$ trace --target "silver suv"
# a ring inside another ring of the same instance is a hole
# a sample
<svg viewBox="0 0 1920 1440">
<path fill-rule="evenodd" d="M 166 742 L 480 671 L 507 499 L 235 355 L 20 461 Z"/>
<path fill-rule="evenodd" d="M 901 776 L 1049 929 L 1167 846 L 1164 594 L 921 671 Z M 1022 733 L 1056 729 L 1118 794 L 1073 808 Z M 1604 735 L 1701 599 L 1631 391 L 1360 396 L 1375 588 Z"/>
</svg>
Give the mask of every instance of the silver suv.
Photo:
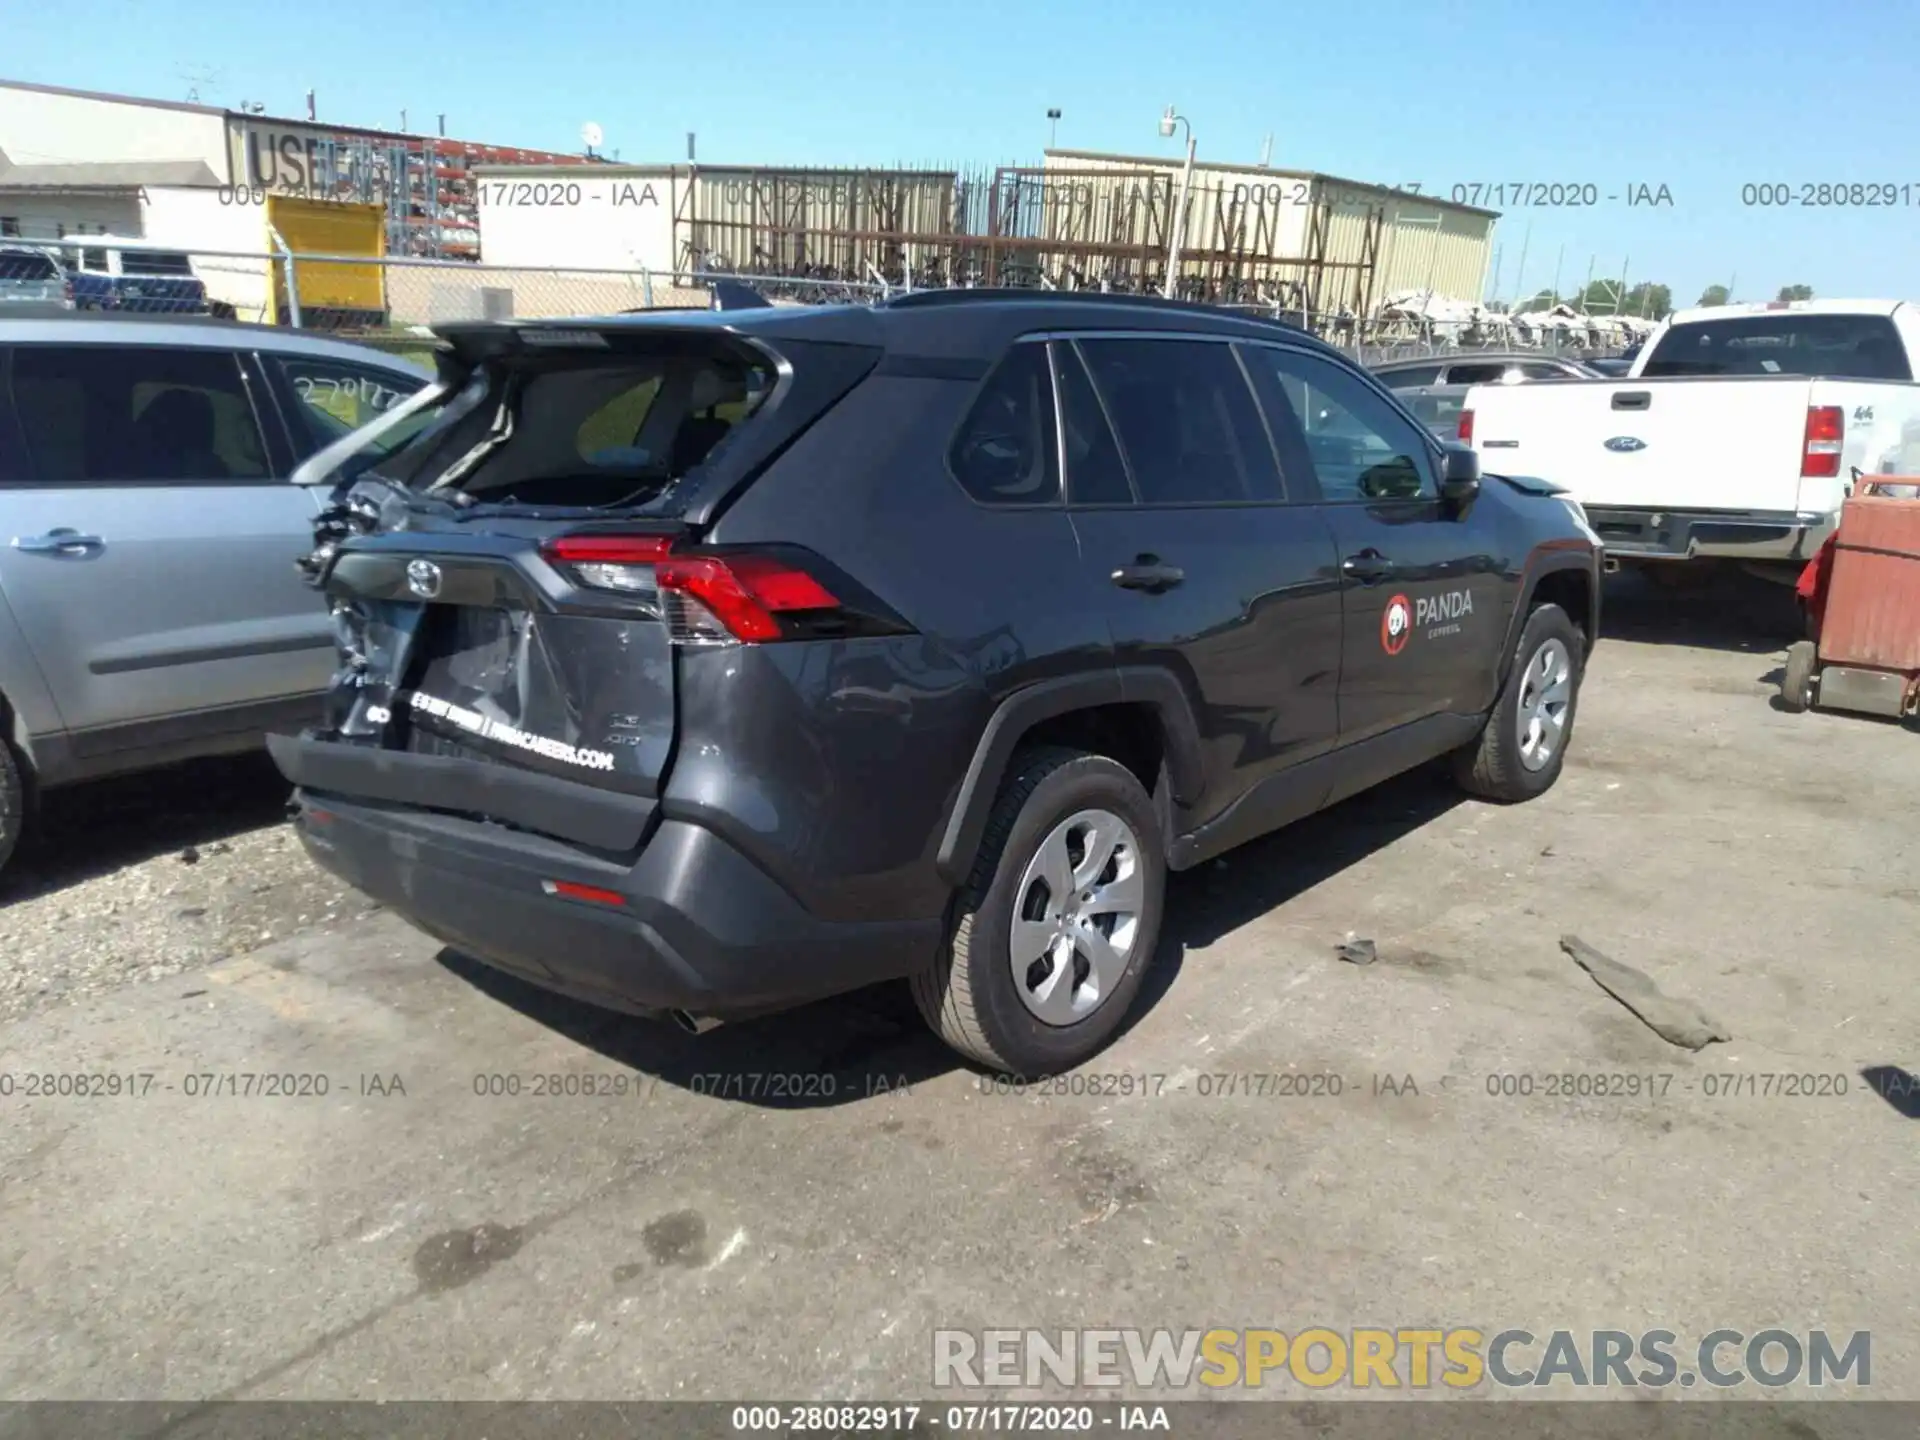
<svg viewBox="0 0 1920 1440">
<path fill-rule="evenodd" d="M 106 319 L 69 315 L 12 319 L 0 314 L 0 866 L 14 850 L 35 792 L 66 783 L 260 745 L 267 729 L 307 722 L 333 670 L 333 635 L 327 609 L 294 568 L 310 545 L 317 497 L 287 479 L 298 462 L 417 391 L 430 377 L 423 368 L 377 350 L 282 330 L 209 321 Z"/>
</svg>

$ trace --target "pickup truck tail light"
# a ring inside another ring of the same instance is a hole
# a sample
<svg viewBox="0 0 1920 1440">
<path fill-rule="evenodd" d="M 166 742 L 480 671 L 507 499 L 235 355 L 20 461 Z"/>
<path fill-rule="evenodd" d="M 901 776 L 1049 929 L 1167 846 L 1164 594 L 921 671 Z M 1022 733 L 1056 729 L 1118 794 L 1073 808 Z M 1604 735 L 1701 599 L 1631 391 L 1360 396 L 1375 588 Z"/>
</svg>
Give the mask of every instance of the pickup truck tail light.
<svg viewBox="0 0 1920 1440">
<path fill-rule="evenodd" d="M 1472 445 L 1474 433 L 1474 412 L 1470 409 L 1463 409 L 1459 414 L 1457 424 L 1457 441 L 1464 445 Z"/>
<path fill-rule="evenodd" d="M 1831 478 L 1839 475 L 1844 439 L 1844 412 L 1840 406 L 1811 406 L 1807 410 L 1801 476 L 1815 478 Z"/>
</svg>

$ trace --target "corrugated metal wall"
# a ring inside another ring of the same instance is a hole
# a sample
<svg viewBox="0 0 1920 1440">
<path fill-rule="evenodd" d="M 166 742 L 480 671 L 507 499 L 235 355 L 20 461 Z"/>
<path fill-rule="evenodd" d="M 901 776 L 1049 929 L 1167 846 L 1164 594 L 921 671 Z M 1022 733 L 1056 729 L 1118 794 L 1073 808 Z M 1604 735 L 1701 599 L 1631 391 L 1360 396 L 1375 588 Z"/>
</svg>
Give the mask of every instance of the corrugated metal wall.
<svg viewBox="0 0 1920 1440">
<path fill-rule="evenodd" d="M 1183 242 L 1183 273 L 1209 279 L 1208 253 L 1302 263 L 1260 267 L 1264 277 L 1297 283 L 1313 291 L 1315 308 L 1373 309 L 1387 293 L 1431 288 L 1437 295 L 1473 301 L 1481 300 L 1496 217 L 1323 175 L 1195 164 Z M 1149 193 L 1155 182 L 1170 182 L 1177 195 L 1181 160 L 1051 151 L 1046 160 L 1048 172 L 1113 173 L 1111 194 L 1101 196 L 1101 206 L 1118 210 L 1129 192 Z"/>
<path fill-rule="evenodd" d="M 671 265 L 680 271 L 725 270 L 819 281 L 1061 286 L 1161 291 L 1183 167 L 1173 160 L 1053 151 L 1038 168 L 869 170 L 766 167 L 672 167 Z M 1257 168 L 1196 166 L 1187 203 L 1176 294 L 1193 300 L 1280 307 L 1325 316 L 1371 314 L 1388 294 L 1420 288 L 1467 301 L 1480 299 L 1494 217 L 1332 177 Z M 561 242 L 553 260 L 581 264 Z M 654 265 L 652 246 L 634 253 Z"/>
<path fill-rule="evenodd" d="M 1494 218 L 1408 198 L 1387 199 L 1374 290 L 1375 301 L 1401 291 L 1432 291 L 1436 296 L 1479 302 L 1486 277 Z M 1341 209 L 1335 209 L 1335 234 L 1342 233 Z"/>
<path fill-rule="evenodd" d="M 915 238 L 952 234 L 960 192 L 959 177 L 955 171 L 723 168 L 702 166 L 691 171 L 676 223 L 687 269 L 709 256 L 723 256 L 728 265 L 796 276 L 826 270 L 859 278 L 868 261 L 885 270 L 896 263 L 900 245 Z"/>
</svg>

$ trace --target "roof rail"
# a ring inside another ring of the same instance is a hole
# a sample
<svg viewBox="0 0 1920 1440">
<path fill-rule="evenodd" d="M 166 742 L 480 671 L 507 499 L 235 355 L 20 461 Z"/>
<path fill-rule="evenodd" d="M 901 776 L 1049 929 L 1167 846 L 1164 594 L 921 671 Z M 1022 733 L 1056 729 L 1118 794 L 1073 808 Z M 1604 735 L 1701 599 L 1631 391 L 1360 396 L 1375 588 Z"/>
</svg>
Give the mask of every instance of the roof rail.
<svg viewBox="0 0 1920 1440">
<path fill-rule="evenodd" d="M 876 303 L 888 309 L 925 308 L 955 304 L 1006 302 L 1115 305 L 1223 314 L 1256 323 L 1276 325 L 1298 333 L 1303 328 L 1291 321 L 1257 312 L 1244 312 L 1217 305 L 1142 294 L 1085 290 L 1053 290 L 1005 287 L 921 289 L 891 296 Z"/>
</svg>

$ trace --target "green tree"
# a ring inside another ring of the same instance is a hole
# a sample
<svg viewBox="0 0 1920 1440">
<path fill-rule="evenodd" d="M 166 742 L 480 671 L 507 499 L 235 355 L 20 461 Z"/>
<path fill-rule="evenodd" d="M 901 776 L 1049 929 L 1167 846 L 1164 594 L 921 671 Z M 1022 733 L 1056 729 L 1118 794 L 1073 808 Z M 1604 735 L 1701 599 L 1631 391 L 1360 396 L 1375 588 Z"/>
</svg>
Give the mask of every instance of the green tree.
<svg viewBox="0 0 1920 1440">
<path fill-rule="evenodd" d="M 1811 300 L 1814 293 L 1811 286 L 1803 284 L 1796 284 L 1781 287 L 1776 297 L 1779 301 Z"/>
<path fill-rule="evenodd" d="M 1550 308 L 1559 302 L 1559 296 L 1552 290 L 1542 289 L 1529 298 L 1516 305 L 1516 311 L 1536 311 Z"/>
<path fill-rule="evenodd" d="M 1591 282 L 1571 302 L 1579 309 L 1591 314 L 1612 314 L 1619 308 L 1618 282 L 1609 280 L 1596 280 Z"/>
<path fill-rule="evenodd" d="M 1662 319 L 1673 309 L 1671 290 L 1667 285 L 1644 281 L 1634 284 L 1627 292 L 1621 309 L 1624 314 L 1651 319 Z"/>
<path fill-rule="evenodd" d="M 1730 292 L 1726 285 L 1716 284 L 1707 287 L 1702 293 L 1697 303 L 1701 307 L 1723 306 L 1729 302 Z"/>
</svg>

